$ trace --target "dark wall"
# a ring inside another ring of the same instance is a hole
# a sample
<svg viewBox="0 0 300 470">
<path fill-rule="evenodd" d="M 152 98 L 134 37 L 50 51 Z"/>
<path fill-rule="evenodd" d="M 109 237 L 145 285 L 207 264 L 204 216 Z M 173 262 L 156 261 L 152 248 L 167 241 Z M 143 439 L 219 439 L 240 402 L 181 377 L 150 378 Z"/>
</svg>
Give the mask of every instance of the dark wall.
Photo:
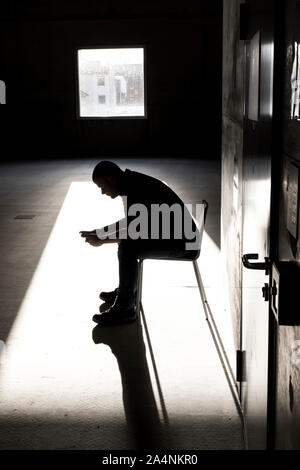
<svg viewBox="0 0 300 470">
<path fill-rule="evenodd" d="M 240 263 L 241 249 L 240 242 L 241 224 L 240 203 L 242 199 L 241 188 L 238 187 L 238 210 L 234 212 L 232 201 L 234 174 L 240 182 L 243 175 L 241 165 L 243 157 L 243 141 L 245 134 L 242 116 L 243 92 L 243 59 L 241 42 L 239 38 L 239 5 L 243 0 L 224 0 L 223 61 L 223 137 L 222 160 L 222 252 L 226 262 L 229 291 L 230 308 L 234 319 L 234 328 L 239 328 L 240 316 Z M 272 260 L 287 261 L 300 267 L 300 238 L 296 239 L 290 235 L 287 229 L 287 208 L 289 188 L 288 166 L 292 163 L 300 168 L 300 120 L 291 119 L 291 79 L 295 54 L 295 42 L 300 43 L 300 0 L 287 0 L 281 3 L 280 15 L 276 17 L 276 34 L 274 118 L 272 185 L 274 189 L 272 209 L 272 228 L 271 232 Z M 300 449 L 300 326 L 277 326 L 274 333 L 276 346 L 275 397 L 276 404 L 273 413 L 275 417 L 275 431 L 274 448 L 279 449 Z M 297 314 L 300 310 L 298 295 L 297 303 L 292 306 Z M 239 338 L 236 331 L 236 344 Z M 262 9 L 265 4 L 261 2 Z"/>
<path fill-rule="evenodd" d="M 112 155 L 177 155 L 215 157 L 220 155 L 221 121 L 221 108 L 222 6 L 221 1 L 214 1 L 207 5 L 202 2 L 151 2 L 149 6 L 140 2 L 132 2 L 129 8 L 125 2 L 111 6 L 109 2 L 53 2 L 12 2 L 3 9 L 0 25 L 0 78 L 6 82 L 7 92 L 7 105 L 1 108 L 1 120 L 2 138 L 7 144 L 6 158 L 30 156 L 46 157 Z M 104 120 L 77 120 L 76 115 L 76 85 L 75 46 L 123 45 L 142 44 L 146 45 L 148 119 Z"/>
<path fill-rule="evenodd" d="M 222 191 L 221 214 L 221 243 L 222 253 L 225 264 L 224 268 L 225 284 L 227 288 L 228 303 L 232 318 L 234 339 L 236 350 L 240 349 L 241 309 L 241 292 L 242 216 L 243 144 L 244 69 L 244 42 L 240 40 L 240 4 L 244 3 L 244 0 L 224 0 L 223 15 L 223 86 L 222 99 L 223 103 L 222 114 Z"/>
<path fill-rule="evenodd" d="M 291 118 L 291 78 L 295 54 L 294 44 L 296 40 L 300 44 L 300 2 L 296 0 L 286 0 L 285 5 L 285 19 L 283 43 L 283 54 L 284 72 L 282 78 L 283 92 L 282 109 L 283 113 L 282 128 L 282 143 L 280 163 L 280 173 L 278 207 L 278 238 L 277 243 L 278 259 L 282 261 L 289 261 L 300 266 L 300 241 L 291 236 L 287 229 L 287 206 L 289 186 L 288 181 L 289 165 L 293 164 L 300 167 L 300 121 Z M 276 428 L 276 449 L 300 449 L 300 377 L 299 348 L 300 326 L 279 326 L 277 340 L 277 379 Z M 299 298 L 297 304 L 293 308 L 299 313 Z"/>
</svg>

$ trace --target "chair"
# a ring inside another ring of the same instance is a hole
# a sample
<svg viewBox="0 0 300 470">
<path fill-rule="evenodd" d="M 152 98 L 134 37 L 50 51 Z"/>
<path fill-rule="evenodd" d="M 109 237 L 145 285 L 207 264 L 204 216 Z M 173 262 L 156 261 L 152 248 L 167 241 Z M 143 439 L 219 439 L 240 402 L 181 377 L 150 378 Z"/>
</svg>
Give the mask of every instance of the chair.
<svg viewBox="0 0 300 470">
<path fill-rule="evenodd" d="M 208 205 L 207 201 L 203 200 L 202 202 L 203 206 L 203 215 L 200 228 L 194 218 L 193 219 L 200 233 L 200 242 L 199 249 L 192 251 L 193 250 L 188 251 L 185 257 L 169 258 L 165 258 L 166 261 L 191 261 L 193 264 L 194 270 L 198 285 L 203 305 L 207 304 L 207 301 L 202 280 L 197 262 L 197 260 L 199 257 L 201 249 L 202 238 L 204 230 L 207 213 L 208 209 Z M 142 301 L 141 303 L 142 294 L 143 272 L 143 263 L 145 259 L 157 259 L 161 260 L 163 258 L 154 258 L 138 259 L 138 284 L 136 300 L 136 309 L 137 315 L 139 315 L 142 307 Z M 207 320 L 207 312 L 204 307 L 206 318 Z"/>
</svg>

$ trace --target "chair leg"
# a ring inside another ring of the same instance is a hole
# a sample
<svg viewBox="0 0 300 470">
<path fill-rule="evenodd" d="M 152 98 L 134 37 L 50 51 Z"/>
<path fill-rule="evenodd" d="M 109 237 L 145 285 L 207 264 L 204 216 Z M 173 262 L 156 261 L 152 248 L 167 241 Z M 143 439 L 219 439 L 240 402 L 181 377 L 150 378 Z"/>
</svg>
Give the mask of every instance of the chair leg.
<svg viewBox="0 0 300 470">
<path fill-rule="evenodd" d="M 207 300 L 203 284 L 199 269 L 197 262 L 197 260 L 193 260 L 193 265 L 197 281 L 201 298 L 205 314 L 206 321 L 207 319 L 208 321 L 207 308 Z"/>
<path fill-rule="evenodd" d="M 141 308 L 142 290 L 143 271 L 143 260 L 139 260 L 138 265 L 138 284 L 137 288 L 136 305 L 136 312 L 138 316 L 139 316 Z"/>
</svg>

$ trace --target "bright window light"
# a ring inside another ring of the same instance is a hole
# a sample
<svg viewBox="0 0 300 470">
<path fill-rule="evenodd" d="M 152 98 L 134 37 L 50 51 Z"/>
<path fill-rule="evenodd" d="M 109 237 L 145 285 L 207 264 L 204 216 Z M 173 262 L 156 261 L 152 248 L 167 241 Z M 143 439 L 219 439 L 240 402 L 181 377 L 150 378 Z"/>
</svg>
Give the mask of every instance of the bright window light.
<svg viewBox="0 0 300 470">
<path fill-rule="evenodd" d="M 144 47 L 139 48 L 108 48 L 78 49 L 78 83 L 79 117 L 84 118 L 142 117 L 145 117 L 144 69 Z"/>
</svg>

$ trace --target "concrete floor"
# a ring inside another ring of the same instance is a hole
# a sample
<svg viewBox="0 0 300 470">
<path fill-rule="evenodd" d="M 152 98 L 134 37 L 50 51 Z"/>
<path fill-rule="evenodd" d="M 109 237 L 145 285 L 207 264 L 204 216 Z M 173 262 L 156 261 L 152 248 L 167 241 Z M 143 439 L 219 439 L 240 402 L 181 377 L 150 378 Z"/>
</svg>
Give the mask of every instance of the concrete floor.
<svg viewBox="0 0 300 470">
<path fill-rule="evenodd" d="M 148 334 L 142 322 L 113 328 L 98 328 L 91 320 L 99 305 L 98 292 L 115 288 L 118 281 L 116 246 L 94 248 L 84 244 L 77 231 L 99 227 L 119 216 L 122 204 L 100 195 L 90 180 L 92 168 L 97 161 L 21 162 L 1 167 L 0 185 L 2 230 L 0 234 L 1 277 L 0 338 L 1 342 L 0 399 L 0 449 L 140 449 L 147 448 L 176 449 L 243 449 L 242 425 L 205 319 L 191 262 L 146 261 L 144 269 L 143 302 Z M 121 166 L 147 173 L 164 180 L 188 203 L 195 203 L 205 199 L 209 202 L 209 212 L 199 263 L 207 294 L 229 355 L 234 355 L 233 341 L 226 303 L 222 294 L 220 244 L 220 164 L 213 161 L 115 159 Z M 31 219 L 14 219 L 18 215 L 36 215 Z"/>
</svg>

